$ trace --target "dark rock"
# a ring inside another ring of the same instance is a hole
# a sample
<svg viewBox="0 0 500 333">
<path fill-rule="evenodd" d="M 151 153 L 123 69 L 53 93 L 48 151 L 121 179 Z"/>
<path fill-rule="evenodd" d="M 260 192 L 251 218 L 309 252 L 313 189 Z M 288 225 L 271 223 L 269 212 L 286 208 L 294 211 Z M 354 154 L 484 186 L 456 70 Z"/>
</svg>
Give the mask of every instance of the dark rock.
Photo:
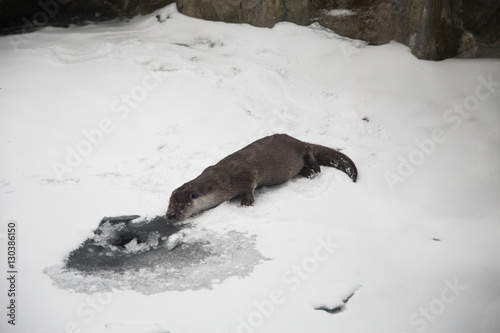
<svg viewBox="0 0 500 333">
<path fill-rule="evenodd" d="M 80 247 L 71 252 L 66 261 L 66 268 L 85 269 L 89 267 L 93 269 L 114 267 L 115 269 L 119 268 L 125 257 L 141 257 L 145 255 L 144 252 L 170 251 L 167 247 L 168 238 L 181 230 L 181 226 L 175 226 L 168 222 L 164 216 L 157 216 L 151 219 L 133 223 L 131 221 L 140 217 L 139 215 L 126 216 L 110 217 L 104 217 L 94 231 L 94 234 L 82 243 Z M 146 243 L 153 237 L 157 239 L 157 245 L 146 246 L 144 250 L 129 253 L 126 248 L 127 244 L 134 240 L 139 244 Z M 105 233 L 102 232 L 106 229 Z"/>
<path fill-rule="evenodd" d="M 493 0 L 412 0 L 408 1 L 394 0 L 289 0 L 253 1 L 231 0 L 227 1 L 177 0 L 179 11 L 190 16 L 207 20 L 237 23 L 246 23 L 261 27 L 271 27 L 282 20 L 302 25 L 307 25 L 317 22 L 342 36 L 366 41 L 373 45 L 381 45 L 393 40 L 408 45 L 414 55 L 422 59 L 439 60 L 451 57 L 500 57 L 500 2 Z M 331 12 L 335 10 L 346 10 L 342 12 Z"/>
<path fill-rule="evenodd" d="M 335 314 L 340 312 L 344 309 L 344 305 L 333 308 L 325 307 L 318 307 L 313 309 L 317 310 L 321 310 L 331 314 Z"/>
<path fill-rule="evenodd" d="M 111 217 L 105 217 L 101 220 L 100 225 L 101 225 L 107 222 L 110 222 L 111 225 L 121 223 L 127 223 L 135 219 L 137 219 L 141 217 L 140 215 L 123 215 L 125 216 Z"/>
<path fill-rule="evenodd" d="M 29 32 L 47 26 L 53 26 L 66 27 L 72 24 L 83 24 L 87 22 L 95 22 L 111 20 L 116 18 L 125 19 L 133 17 L 140 14 L 147 14 L 174 2 L 176 0 L 107 0 L 103 1 L 99 0 L 40 0 L 36 1 L 30 0 L 0 0 L 0 34 L 19 33 Z"/>
<path fill-rule="evenodd" d="M 500 57 L 500 2 L 492 0 L 462 0 L 462 5 L 458 14 L 463 24 L 463 29 L 466 32 L 462 38 L 461 48 L 465 51 L 470 51 L 472 56 L 481 57 Z"/>
<path fill-rule="evenodd" d="M 323 26 L 332 30 L 338 34 L 347 37 L 366 41 L 370 44 L 375 45 L 385 44 L 393 40 L 398 41 L 402 40 L 403 36 L 401 17 L 400 11 L 398 7 L 388 3 L 375 1 L 371 1 L 372 3 L 365 5 L 358 4 L 358 6 L 342 8 L 333 8 L 333 10 L 349 10 L 352 14 L 338 15 L 331 15 L 331 9 L 320 10 L 318 22 Z"/>
<path fill-rule="evenodd" d="M 414 55 L 422 59 L 439 60 L 451 57 L 500 57 L 500 2 L 495 0 L 286 0 L 177 0 L 178 10 L 185 15 L 206 20 L 234 23 L 247 23 L 255 26 L 272 28 L 278 22 L 286 21 L 302 25 L 307 25 L 316 22 L 342 36 L 366 41 L 373 45 L 385 44 L 393 40 L 408 45 Z M 146 14 L 174 2 L 173 0 L 40 0 L 36 2 L 32 0 L 0 0 L 0 34 L 31 31 L 48 25 L 57 26 L 67 26 L 71 24 L 83 24 L 88 21 L 102 21 L 119 18 L 126 19 L 141 14 Z M 334 10 L 344 10 L 344 12 L 331 12 Z"/>
<path fill-rule="evenodd" d="M 182 13 L 189 16 L 214 21 L 221 21 L 231 23 L 246 23 L 260 27 L 273 27 L 277 22 L 286 21 L 304 25 L 309 23 L 308 12 L 308 2 L 303 0 L 268 0 L 264 1 L 256 0 L 249 0 L 245 1 L 237 0 L 217 1 L 195 0 L 178 0 L 177 3 L 178 10 Z"/>
</svg>

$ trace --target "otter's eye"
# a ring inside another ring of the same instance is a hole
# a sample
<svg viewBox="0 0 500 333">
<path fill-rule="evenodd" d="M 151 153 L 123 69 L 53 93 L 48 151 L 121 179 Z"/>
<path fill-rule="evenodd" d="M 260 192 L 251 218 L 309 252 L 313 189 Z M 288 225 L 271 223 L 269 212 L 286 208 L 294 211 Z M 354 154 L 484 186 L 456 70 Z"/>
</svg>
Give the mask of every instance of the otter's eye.
<svg viewBox="0 0 500 333">
<path fill-rule="evenodd" d="M 194 199 L 196 199 L 198 197 L 197 194 L 193 193 L 192 195 L 191 193 L 191 198 Z"/>
<path fill-rule="evenodd" d="M 183 209 L 184 211 L 185 206 L 184 202 L 183 204 L 182 202 L 180 205 L 179 203 L 178 209 L 182 211 Z"/>
</svg>

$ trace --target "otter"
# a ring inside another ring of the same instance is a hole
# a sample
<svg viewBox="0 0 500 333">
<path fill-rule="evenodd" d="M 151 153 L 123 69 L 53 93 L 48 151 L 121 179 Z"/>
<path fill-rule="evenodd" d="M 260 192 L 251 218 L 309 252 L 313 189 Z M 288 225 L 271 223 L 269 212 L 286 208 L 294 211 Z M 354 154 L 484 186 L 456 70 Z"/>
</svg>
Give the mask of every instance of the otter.
<svg viewBox="0 0 500 333">
<path fill-rule="evenodd" d="M 345 172 L 355 183 L 358 175 L 356 166 L 351 159 L 344 154 L 334 149 L 314 144 L 306 143 L 285 134 L 275 134 L 258 140 L 221 160 L 216 164 L 207 168 L 196 178 L 184 184 L 172 192 L 166 215 L 168 221 L 176 222 L 211 208 L 236 197 L 241 197 L 241 206 L 251 206 L 254 202 L 253 192 L 256 188 L 281 184 L 298 175 L 304 176 L 309 178 L 320 171 L 320 165 L 333 167 Z"/>
</svg>

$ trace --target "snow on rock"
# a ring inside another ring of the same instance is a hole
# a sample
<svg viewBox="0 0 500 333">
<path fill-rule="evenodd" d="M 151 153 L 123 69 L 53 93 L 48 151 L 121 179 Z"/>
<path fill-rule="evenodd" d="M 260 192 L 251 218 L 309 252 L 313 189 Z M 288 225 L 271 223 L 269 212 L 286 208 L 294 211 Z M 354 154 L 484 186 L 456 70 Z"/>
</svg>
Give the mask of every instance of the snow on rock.
<svg viewBox="0 0 500 333">
<path fill-rule="evenodd" d="M 341 310 L 348 301 L 360 287 L 360 284 L 344 281 L 332 281 L 326 285 L 324 285 L 320 291 L 318 291 L 316 295 L 311 295 L 311 299 L 310 303 L 313 308 L 317 310 L 324 310 L 328 312 L 337 312 Z"/>
<path fill-rule="evenodd" d="M 183 232 L 166 221 L 165 217 L 161 216 L 154 217 L 151 219 L 134 215 L 135 216 L 105 217 L 94 232 L 93 236 L 88 239 L 82 246 L 87 248 L 83 251 L 89 251 L 93 253 L 99 252 L 100 255 L 112 256 L 116 254 L 137 254 L 164 246 L 170 250 L 180 243 Z"/>
<path fill-rule="evenodd" d="M 347 9 L 336 9 L 334 10 L 327 10 L 323 11 L 323 14 L 329 16 L 339 17 L 344 16 L 352 15 L 355 13 L 351 10 Z"/>
<path fill-rule="evenodd" d="M 167 240 L 167 241 L 166 245 L 168 250 L 171 250 L 175 248 L 181 241 L 184 236 L 184 235 L 182 232 L 178 232 L 178 233 L 170 235 Z"/>
</svg>

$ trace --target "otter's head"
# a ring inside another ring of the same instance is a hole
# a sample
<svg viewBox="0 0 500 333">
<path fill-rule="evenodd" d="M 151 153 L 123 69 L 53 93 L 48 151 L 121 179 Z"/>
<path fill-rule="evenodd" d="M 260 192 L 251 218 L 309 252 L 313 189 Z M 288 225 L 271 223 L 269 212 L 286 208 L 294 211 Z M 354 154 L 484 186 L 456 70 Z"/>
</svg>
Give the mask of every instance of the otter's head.
<svg viewBox="0 0 500 333">
<path fill-rule="evenodd" d="M 169 203 L 166 215 L 167 220 L 176 221 L 180 221 L 198 212 L 196 201 L 199 197 L 199 194 L 193 186 L 189 184 L 185 184 L 172 192 Z"/>
</svg>

